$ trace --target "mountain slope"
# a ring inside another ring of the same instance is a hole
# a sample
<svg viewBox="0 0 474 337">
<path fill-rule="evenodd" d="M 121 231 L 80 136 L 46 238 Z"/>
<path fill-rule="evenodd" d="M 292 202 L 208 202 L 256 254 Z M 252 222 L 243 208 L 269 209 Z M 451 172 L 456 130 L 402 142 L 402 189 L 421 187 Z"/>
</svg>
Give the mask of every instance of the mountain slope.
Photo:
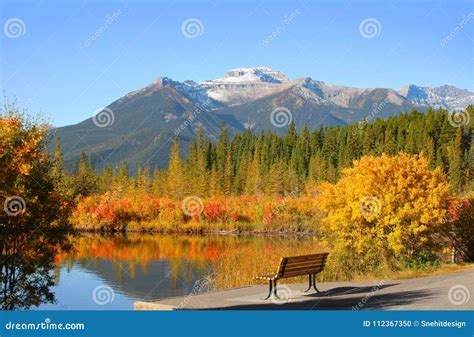
<svg viewBox="0 0 474 337">
<path fill-rule="evenodd" d="M 463 107 L 473 103 L 474 93 L 451 86 L 432 88 L 410 85 L 398 91 L 384 88 L 354 88 L 329 84 L 309 78 L 290 80 L 282 73 L 266 67 L 236 68 L 225 73 L 223 77 L 198 83 L 191 81 L 178 82 L 162 76 L 153 83 L 141 89 L 128 94 L 110 104 L 94 118 L 90 118 L 78 124 L 55 129 L 54 134 L 61 139 L 63 152 L 67 163 L 75 162 L 83 151 L 91 154 L 94 165 L 102 169 L 106 165 L 116 166 L 126 162 L 133 170 L 139 163 L 162 166 L 166 165 L 173 136 L 178 136 L 184 152 L 189 141 L 196 136 L 198 127 L 202 127 L 205 134 L 214 140 L 218 138 L 222 121 L 227 123 L 230 136 L 248 128 L 255 130 L 272 130 L 278 133 L 285 133 L 289 122 L 294 121 L 299 130 L 306 123 L 310 129 L 330 125 L 343 125 L 364 119 L 370 122 L 377 117 L 387 117 L 417 108 L 423 110 L 430 104 L 448 109 Z"/>
<path fill-rule="evenodd" d="M 139 163 L 163 166 L 168 160 L 169 151 L 173 137 L 177 132 L 185 149 L 190 139 L 196 136 L 198 126 L 202 126 L 204 132 L 212 138 L 217 139 L 222 121 L 219 117 L 209 111 L 203 104 L 203 98 L 193 100 L 177 88 L 172 82 L 167 79 L 160 78 L 154 83 L 139 91 L 133 92 L 108 105 L 100 114 L 113 113 L 113 123 L 99 127 L 92 117 L 78 124 L 55 129 L 54 136 L 60 138 L 66 162 L 76 161 L 82 151 L 91 153 L 94 164 L 101 168 L 108 164 L 115 166 L 125 162 L 134 167 Z M 220 105 L 210 99 L 207 104 L 211 107 Z M 190 126 L 179 129 L 187 120 Z M 231 134 L 236 131 L 233 127 L 229 125 L 229 130 Z"/>
<path fill-rule="evenodd" d="M 464 89 L 460 89 L 451 85 L 445 85 L 433 88 L 416 86 L 417 85 L 408 85 L 400 90 L 399 93 L 415 104 L 427 107 L 427 106 L 431 106 L 435 108 L 443 108 L 451 111 L 454 110 L 464 109 L 469 105 L 474 105 L 474 93 Z"/>
</svg>

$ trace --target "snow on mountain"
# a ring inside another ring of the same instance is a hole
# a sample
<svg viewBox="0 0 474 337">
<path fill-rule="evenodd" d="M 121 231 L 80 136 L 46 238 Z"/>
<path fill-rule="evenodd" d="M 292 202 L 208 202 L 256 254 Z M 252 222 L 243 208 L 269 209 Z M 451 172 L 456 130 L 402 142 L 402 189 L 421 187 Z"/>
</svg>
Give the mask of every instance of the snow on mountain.
<svg viewBox="0 0 474 337">
<path fill-rule="evenodd" d="M 256 67 L 252 68 L 239 68 L 233 69 L 225 73 L 223 77 L 202 82 L 200 86 L 206 90 L 208 95 L 215 100 L 219 101 L 230 106 L 239 104 L 245 101 L 253 100 L 275 92 L 282 83 L 288 82 L 288 78 L 282 73 L 271 69 L 267 67 Z"/>
<path fill-rule="evenodd" d="M 427 105 L 452 109 L 464 108 L 470 104 L 474 104 L 474 96 L 472 92 L 447 85 L 433 88 L 410 85 L 399 91 L 387 88 L 355 88 L 330 84 L 306 77 L 290 81 L 283 73 L 265 67 L 237 68 L 229 71 L 219 78 L 199 83 L 189 80 L 179 82 L 166 77 L 160 77 L 144 88 L 131 92 L 107 105 L 115 117 L 113 125 L 98 130 L 92 117 L 78 124 L 54 129 L 55 135 L 61 138 L 65 159 L 71 163 L 77 161 L 82 151 L 92 151 L 97 166 L 103 165 L 103 158 L 110 158 L 112 165 L 119 165 L 125 162 L 136 168 L 136 163 L 145 162 L 162 167 L 168 160 L 172 137 L 179 137 L 184 149 L 197 134 L 198 127 L 202 127 L 204 133 L 214 140 L 219 137 L 221 123 L 226 122 L 230 136 L 250 128 L 255 131 L 270 130 L 283 135 L 287 129 L 275 125 L 272 115 L 278 108 L 288 110 L 297 129 L 301 130 L 305 125 L 311 130 L 322 126 L 345 125 L 363 120 L 371 122 L 377 117 L 386 118 L 415 108 L 423 111 Z"/>
<path fill-rule="evenodd" d="M 213 110 L 226 106 L 235 106 L 283 91 L 290 88 L 303 99 L 307 99 L 321 105 L 334 105 L 346 108 L 356 108 L 364 101 L 360 98 L 371 96 L 376 93 L 382 94 L 387 103 L 400 106 L 410 103 L 424 107 L 431 106 L 437 108 L 441 107 L 449 110 L 458 109 L 463 109 L 469 105 L 474 104 L 474 93 L 464 89 L 460 89 L 451 85 L 445 85 L 433 88 L 409 85 L 398 91 L 391 89 L 369 88 L 357 88 L 330 84 L 320 81 L 314 80 L 309 77 L 291 80 L 281 72 L 267 67 L 255 67 L 251 68 L 235 68 L 225 73 L 222 77 L 197 83 L 191 80 L 179 82 L 166 77 L 160 77 L 155 82 L 144 88 L 131 93 L 121 99 L 130 99 L 137 95 L 149 95 L 166 85 L 171 85 L 192 102 L 209 110 Z"/>
<path fill-rule="evenodd" d="M 227 83 L 236 84 L 234 83 L 245 84 L 251 82 L 283 83 L 288 81 L 288 79 L 283 73 L 279 71 L 275 71 L 270 68 L 266 67 L 254 67 L 252 68 L 236 68 L 229 71 L 225 73 L 223 77 L 214 80 L 203 82 L 205 83 L 209 82 L 214 83 Z"/>
<path fill-rule="evenodd" d="M 474 93 L 464 89 L 460 89 L 451 85 L 445 85 L 433 88 L 417 86 L 412 84 L 404 87 L 398 92 L 412 103 L 423 106 L 431 106 L 437 108 L 444 108 L 450 110 L 456 110 L 463 109 L 470 105 L 474 105 Z"/>
</svg>

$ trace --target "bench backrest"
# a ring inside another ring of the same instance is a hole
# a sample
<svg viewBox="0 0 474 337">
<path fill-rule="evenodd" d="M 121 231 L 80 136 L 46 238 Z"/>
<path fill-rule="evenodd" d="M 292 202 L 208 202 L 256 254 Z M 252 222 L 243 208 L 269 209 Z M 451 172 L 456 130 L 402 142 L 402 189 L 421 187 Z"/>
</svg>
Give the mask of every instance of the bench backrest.
<svg viewBox="0 0 474 337">
<path fill-rule="evenodd" d="M 281 259 L 277 274 L 279 278 L 283 278 L 306 275 L 311 274 L 316 274 L 322 271 L 324 267 L 329 253 L 316 253 L 318 254 L 305 255 L 288 257 L 284 257 Z"/>
</svg>

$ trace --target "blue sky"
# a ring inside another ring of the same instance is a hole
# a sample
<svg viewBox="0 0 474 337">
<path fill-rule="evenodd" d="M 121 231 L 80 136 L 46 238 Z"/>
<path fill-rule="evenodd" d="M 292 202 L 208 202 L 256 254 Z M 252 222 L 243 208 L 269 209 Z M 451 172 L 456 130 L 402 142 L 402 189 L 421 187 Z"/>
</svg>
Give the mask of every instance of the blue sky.
<svg viewBox="0 0 474 337">
<path fill-rule="evenodd" d="M 307 76 L 330 83 L 360 87 L 391 87 L 397 89 L 410 83 L 426 86 L 436 86 L 448 83 L 474 91 L 473 59 L 474 55 L 474 10 L 472 1 L 287 1 L 223 1 L 219 0 L 193 1 L 20 1 L 1 0 L 1 90 L 10 98 L 15 96 L 33 113 L 40 112 L 58 126 L 77 123 L 92 116 L 95 111 L 127 93 L 145 86 L 159 76 L 167 76 L 177 80 L 191 79 L 198 81 L 214 78 L 235 67 L 264 65 L 283 72 L 292 79 Z M 186 37 L 182 30 L 183 22 L 191 18 L 198 20 L 198 36 Z M 368 18 L 376 31 L 361 31 L 361 23 Z"/>
</svg>

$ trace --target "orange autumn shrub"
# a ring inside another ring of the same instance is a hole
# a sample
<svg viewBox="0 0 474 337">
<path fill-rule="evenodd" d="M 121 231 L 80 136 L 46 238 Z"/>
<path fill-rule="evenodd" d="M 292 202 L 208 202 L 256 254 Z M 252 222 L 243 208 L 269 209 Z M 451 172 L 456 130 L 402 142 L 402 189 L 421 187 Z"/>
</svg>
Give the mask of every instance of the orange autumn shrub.
<svg viewBox="0 0 474 337">
<path fill-rule="evenodd" d="M 451 202 L 448 209 L 449 215 L 446 219 L 447 225 L 445 229 L 445 234 L 449 241 L 451 249 L 454 249 L 454 260 L 459 261 L 474 262 L 474 192 L 471 192 L 466 195 L 461 197 L 455 197 Z"/>
<path fill-rule="evenodd" d="M 278 230 L 303 231 L 313 230 L 318 226 L 320 217 L 311 197 L 305 196 L 278 197 L 262 196 L 219 196 L 201 200 L 202 206 L 198 213 L 191 215 L 187 214 L 183 208 L 182 201 L 165 198 L 157 198 L 146 194 L 142 195 L 116 195 L 108 193 L 102 195 L 93 195 L 79 198 L 76 208 L 70 220 L 77 229 L 109 231 L 125 230 L 134 231 L 147 231 L 151 230 L 168 231 L 239 230 L 250 230 L 267 231 Z"/>
<path fill-rule="evenodd" d="M 128 223 L 135 221 L 143 221 L 155 219 L 160 217 L 161 213 L 166 216 L 169 221 L 177 215 L 176 209 L 180 207 L 177 203 L 167 199 L 152 198 L 147 195 L 130 197 L 128 196 L 115 196 L 109 193 L 103 195 L 95 195 L 84 197 L 79 197 L 76 208 L 71 216 L 70 220 L 78 229 L 93 230 L 121 230 L 126 229 Z"/>
</svg>

